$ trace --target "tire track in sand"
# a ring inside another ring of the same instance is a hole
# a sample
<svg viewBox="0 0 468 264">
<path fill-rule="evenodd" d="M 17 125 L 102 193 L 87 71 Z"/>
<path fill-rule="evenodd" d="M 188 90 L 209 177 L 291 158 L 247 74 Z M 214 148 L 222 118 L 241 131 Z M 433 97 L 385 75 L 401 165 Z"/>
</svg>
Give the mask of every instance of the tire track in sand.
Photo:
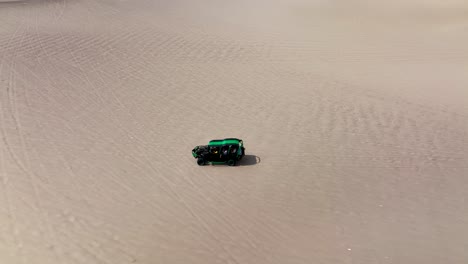
<svg viewBox="0 0 468 264">
<path fill-rule="evenodd" d="M 0 100 L 0 123 L 2 140 L 4 147 L 0 150 L 1 154 L 1 162 L 2 184 L 4 188 L 4 192 L 7 210 L 10 217 L 10 229 L 13 235 L 15 245 L 15 249 L 19 254 L 22 263 L 26 263 L 23 247 L 23 242 L 19 235 L 18 217 L 14 211 L 17 211 L 13 204 L 13 201 L 10 195 L 10 191 L 8 187 L 10 181 L 10 177 L 8 177 L 6 170 L 6 157 L 4 149 L 13 160 L 17 162 L 8 141 L 8 136 L 5 127 L 7 125 L 6 116 L 7 107 L 3 100 L 3 94 L 5 91 L 9 95 L 11 87 L 11 72 L 10 74 L 5 89 L 0 90 L 1 95 Z M 8 50 L 6 49 L 2 55 L 2 59 L 0 62 L 0 84 L 2 81 L 5 70 L 5 65 L 7 62 L 6 57 Z M 7 47 L 12 45 L 12 43 L 16 38 L 20 29 L 23 29 L 24 25 L 20 23 L 16 28 L 10 39 L 8 40 Z M 6 98 L 10 98 L 7 94 Z M 10 72 L 11 70 L 11 63 L 10 65 Z"/>
</svg>

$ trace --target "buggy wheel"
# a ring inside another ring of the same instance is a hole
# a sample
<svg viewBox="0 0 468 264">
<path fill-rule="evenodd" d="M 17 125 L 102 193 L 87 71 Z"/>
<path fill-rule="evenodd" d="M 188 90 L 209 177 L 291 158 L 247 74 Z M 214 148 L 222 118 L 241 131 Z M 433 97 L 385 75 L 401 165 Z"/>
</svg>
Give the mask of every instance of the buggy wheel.
<svg viewBox="0 0 468 264">
<path fill-rule="evenodd" d="M 229 159 L 231 160 L 228 160 L 227 164 L 230 166 L 235 166 L 236 165 L 236 161 L 233 159 Z"/>
<path fill-rule="evenodd" d="M 205 160 L 202 158 L 198 158 L 197 160 L 197 164 L 200 166 L 205 165 Z"/>
</svg>

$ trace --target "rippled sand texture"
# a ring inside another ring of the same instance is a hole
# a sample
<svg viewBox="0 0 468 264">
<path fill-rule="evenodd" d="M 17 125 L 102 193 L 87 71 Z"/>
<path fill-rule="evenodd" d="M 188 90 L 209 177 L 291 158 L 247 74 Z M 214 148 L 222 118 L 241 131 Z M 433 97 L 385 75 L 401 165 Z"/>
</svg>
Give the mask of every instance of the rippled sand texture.
<svg viewBox="0 0 468 264">
<path fill-rule="evenodd" d="M 464 1 L 362 1 L 243 0 L 235 1 L 195 1 L 27 0 L 0 2 L 0 263 L 18 264 L 231 263 L 271 264 L 412 263 L 468 263 L 468 24 L 468 4 Z M 191 155 L 192 148 L 213 138 L 236 137 L 244 139 L 248 156 L 238 167 L 216 166 L 199 167 Z"/>
</svg>

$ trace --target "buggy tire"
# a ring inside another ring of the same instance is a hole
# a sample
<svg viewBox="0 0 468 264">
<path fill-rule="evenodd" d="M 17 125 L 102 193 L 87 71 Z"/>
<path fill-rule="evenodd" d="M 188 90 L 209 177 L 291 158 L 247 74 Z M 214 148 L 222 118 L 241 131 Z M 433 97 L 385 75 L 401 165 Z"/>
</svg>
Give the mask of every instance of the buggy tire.
<svg viewBox="0 0 468 264">
<path fill-rule="evenodd" d="M 231 159 L 227 161 L 227 164 L 230 166 L 235 166 L 236 164 L 236 160 L 232 159 Z"/>
<path fill-rule="evenodd" d="M 205 160 L 203 158 L 199 158 L 197 159 L 197 163 L 200 167 L 201 166 L 205 165 Z"/>
</svg>

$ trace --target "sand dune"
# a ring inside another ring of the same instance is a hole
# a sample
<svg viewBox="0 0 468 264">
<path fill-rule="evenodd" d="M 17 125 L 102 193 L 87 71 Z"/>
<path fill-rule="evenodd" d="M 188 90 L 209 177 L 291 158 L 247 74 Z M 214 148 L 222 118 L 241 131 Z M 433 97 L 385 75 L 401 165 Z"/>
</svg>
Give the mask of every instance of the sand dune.
<svg viewBox="0 0 468 264">
<path fill-rule="evenodd" d="M 466 263 L 468 259 L 468 210 L 465 202 L 468 194 L 468 73 L 468 6 L 465 1 L 326 1 L 156 1 L 144 0 L 130 1 L 90 0 L 38 1 L 0 2 L 0 263 L 87 263 L 269 263 Z M 247 157 L 238 167 L 214 166 L 198 167 L 190 152 L 194 146 L 221 137 L 241 137 L 246 145 Z"/>
</svg>

